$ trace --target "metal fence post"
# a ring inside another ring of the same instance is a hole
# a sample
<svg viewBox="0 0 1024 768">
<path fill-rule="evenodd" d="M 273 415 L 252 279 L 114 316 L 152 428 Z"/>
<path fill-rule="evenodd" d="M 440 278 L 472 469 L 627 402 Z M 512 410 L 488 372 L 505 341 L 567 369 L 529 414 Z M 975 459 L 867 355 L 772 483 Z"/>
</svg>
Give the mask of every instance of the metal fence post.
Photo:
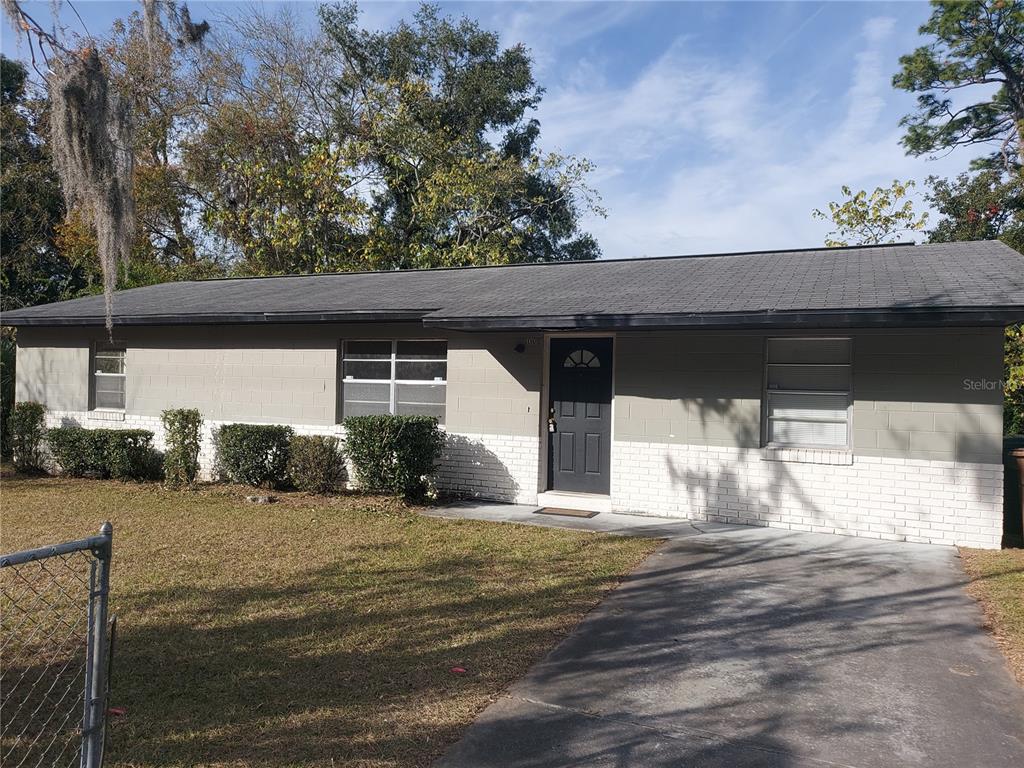
<svg viewBox="0 0 1024 768">
<path fill-rule="evenodd" d="M 100 536 L 93 541 L 92 553 L 96 559 L 90 594 L 89 638 L 87 652 L 85 704 L 85 715 L 83 724 L 81 765 L 85 768 L 101 768 L 105 737 L 105 722 L 106 662 L 108 657 L 106 645 L 110 567 L 113 529 L 110 522 L 105 522 L 100 528 Z"/>
</svg>

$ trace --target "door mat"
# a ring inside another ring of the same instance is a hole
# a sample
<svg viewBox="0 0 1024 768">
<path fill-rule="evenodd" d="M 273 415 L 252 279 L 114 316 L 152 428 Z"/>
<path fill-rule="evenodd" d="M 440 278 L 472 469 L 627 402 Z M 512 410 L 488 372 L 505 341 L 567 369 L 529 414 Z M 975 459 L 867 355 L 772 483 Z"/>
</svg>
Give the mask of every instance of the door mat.
<svg viewBox="0 0 1024 768">
<path fill-rule="evenodd" d="M 535 514 L 581 518 L 593 518 L 599 513 L 595 511 L 589 511 L 558 508 L 546 507 L 536 511 Z"/>
</svg>

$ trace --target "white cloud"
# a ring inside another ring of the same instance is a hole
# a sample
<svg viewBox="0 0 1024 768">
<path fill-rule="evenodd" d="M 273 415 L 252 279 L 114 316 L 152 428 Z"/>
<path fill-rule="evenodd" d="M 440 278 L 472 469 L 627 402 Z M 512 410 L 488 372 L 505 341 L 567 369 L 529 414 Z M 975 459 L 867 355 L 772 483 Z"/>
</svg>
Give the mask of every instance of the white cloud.
<svg viewBox="0 0 1024 768">
<path fill-rule="evenodd" d="M 607 257 L 617 257 L 820 245 L 829 226 L 812 218 L 810 210 L 838 197 L 841 184 L 870 189 L 898 178 L 922 180 L 931 173 L 952 173 L 966 166 L 966 157 L 957 157 L 930 163 L 903 154 L 895 110 L 903 108 L 890 84 L 892 61 L 886 55 L 896 24 L 893 18 L 879 17 L 864 22 L 845 83 L 808 81 L 807 88 L 771 83 L 764 62 L 744 62 L 698 55 L 690 39 L 682 36 L 625 86 L 609 86 L 600 59 L 585 59 L 547 95 L 540 109 L 543 147 L 586 156 L 599 166 L 594 181 L 608 210 L 608 219 L 591 218 L 585 224 L 597 237 Z"/>
</svg>

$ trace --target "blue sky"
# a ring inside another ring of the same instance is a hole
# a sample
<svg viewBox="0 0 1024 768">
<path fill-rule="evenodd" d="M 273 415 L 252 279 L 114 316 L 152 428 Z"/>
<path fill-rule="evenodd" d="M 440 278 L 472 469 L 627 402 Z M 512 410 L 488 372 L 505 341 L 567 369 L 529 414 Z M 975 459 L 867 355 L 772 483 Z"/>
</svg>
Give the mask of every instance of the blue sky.
<svg viewBox="0 0 1024 768">
<path fill-rule="evenodd" d="M 869 189 L 897 178 L 917 180 L 919 193 L 928 174 L 951 175 L 966 168 L 971 158 L 965 149 L 935 160 L 906 157 L 899 145 L 899 118 L 913 108 L 913 97 L 890 87 L 900 56 L 922 43 L 916 29 L 930 13 L 927 3 L 817 2 L 533 2 L 442 3 L 448 13 L 470 15 L 501 34 L 504 44 L 524 43 L 535 57 L 537 80 L 548 90 L 539 109 L 543 149 L 586 156 L 598 166 L 591 180 L 602 197 L 608 218 L 589 217 L 584 225 L 596 235 L 607 258 L 821 245 L 829 226 L 811 218 L 811 210 L 839 197 L 840 185 Z M 112 19 L 138 7 L 136 2 L 79 2 L 75 5 L 93 35 L 106 31 Z M 414 11 L 415 3 L 362 3 L 364 23 L 372 27 L 388 26 Z M 240 11 L 251 4 L 190 2 L 193 19 Z M 20 53 L 9 26 L 3 28 L 2 48 L 9 56 Z M 314 24 L 315 3 L 297 2 L 291 4 Z M 48 17 L 49 2 L 26 3 L 38 17 Z"/>
</svg>

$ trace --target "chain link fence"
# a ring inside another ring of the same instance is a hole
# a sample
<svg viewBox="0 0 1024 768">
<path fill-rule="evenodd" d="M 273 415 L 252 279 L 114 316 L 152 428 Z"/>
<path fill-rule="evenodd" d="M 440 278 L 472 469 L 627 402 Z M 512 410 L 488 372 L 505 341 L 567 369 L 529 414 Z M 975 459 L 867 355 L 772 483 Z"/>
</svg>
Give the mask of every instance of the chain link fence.
<svg viewBox="0 0 1024 768">
<path fill-rule="evenodd" d="M 0 556 L 0 764 L 6 768 L 57 766 L 100 768 L 103 758 L 107 680 L 109 661 L 107 612 L 113 528 L 106 522 L 96 537 Z"/>
</svg>

